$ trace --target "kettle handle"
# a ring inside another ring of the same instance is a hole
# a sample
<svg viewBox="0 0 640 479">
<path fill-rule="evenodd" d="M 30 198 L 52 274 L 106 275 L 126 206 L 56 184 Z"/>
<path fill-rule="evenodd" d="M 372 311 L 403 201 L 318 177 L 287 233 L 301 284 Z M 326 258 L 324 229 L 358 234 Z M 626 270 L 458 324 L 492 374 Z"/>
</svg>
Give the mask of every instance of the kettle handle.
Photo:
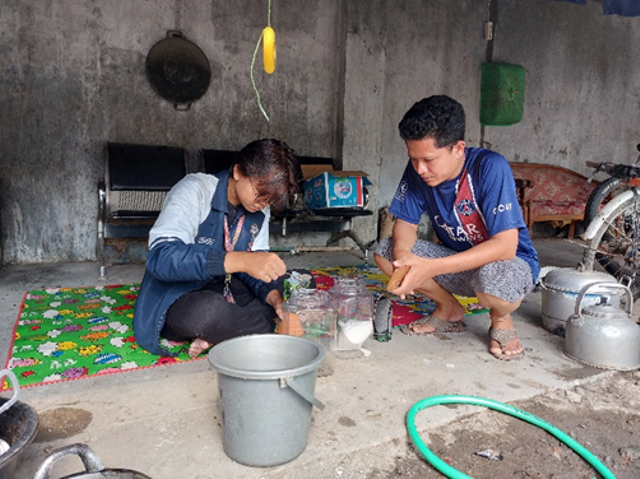
<svg viewBox="0 0 640 479">
<path fill-rule="evenodd" d="M 627 313 L 630 317 L 632 313 L 633 301 L 633 297 L 630 288 L 627 286 L 617 283 L 606 282 L 598 281 L 585 285 L 580 291 L 576 303 L 575 316 L 579 317 L 581 314 L 581 309 L 582 301 L 586 295 L 589 290 L 595 286 L 599 286 L 606 289 L 607 288 L 612 290 L 619 289 L 624 290 L 627 297 L 626 304 Z"/>
</svg>

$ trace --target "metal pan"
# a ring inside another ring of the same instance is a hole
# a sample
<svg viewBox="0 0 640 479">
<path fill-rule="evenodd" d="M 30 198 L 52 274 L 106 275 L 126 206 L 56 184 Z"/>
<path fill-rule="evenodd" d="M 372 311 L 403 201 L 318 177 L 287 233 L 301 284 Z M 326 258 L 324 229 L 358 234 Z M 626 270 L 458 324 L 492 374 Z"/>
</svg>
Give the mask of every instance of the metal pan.
<svg viewBox="0 0 640 479">
<path fill-rule="evenodd" d="M 154 91 L 163 98 L 173 103 L 176 109 L 188 110 L 192 102 L 202 97 L 206 92 L 209 86 L 211 77 L 211 69 L 207 57 L 197 45 L 190 41 L 178 30 L 169 30 L 166 38 L 156 43 L 149 52 L 146 59 L 146 69 L 147 77 Z"/>
</svg>

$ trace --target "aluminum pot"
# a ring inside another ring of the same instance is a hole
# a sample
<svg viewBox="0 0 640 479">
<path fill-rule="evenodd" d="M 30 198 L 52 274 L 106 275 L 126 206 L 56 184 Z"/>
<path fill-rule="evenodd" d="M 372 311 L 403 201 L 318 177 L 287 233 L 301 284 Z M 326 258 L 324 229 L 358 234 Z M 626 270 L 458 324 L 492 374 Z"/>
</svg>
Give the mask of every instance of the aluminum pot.
<svg viewBox="0 0 640 479">
<path fill-rule="evenodd" d="M 581 271 L 570 268 L 555 268 L 546 273 L 539 281 L 542 297 L 542 325 L 544 329 L 560 336 L 564 336 L 568 319 L 574 314 L 578 296 L 584 286 L 594 283 L 598 283 L 598 287 L 591 288 L 583 300 L 585 305 L 599 304 L 605 297 L 609 305 L 619 308 L 621 291 L 601 287 L 607 284 L 618 284 L 615 278 L 607 273 L 592 271 Z"/>
<path fill-rule="evenodd" d="M 52 452 L 39 467 L 32 479 L 49 479 L 52 467 L 57 460 L 67 456 L 74 455 L 79 455 L 87 471 L 71 474 L 60 479 L 151 479 L 150 477 L 141 473 L 135 471 L 123 469 L 105 469 L 100 459 L 90 447 L 84 444 L 71 444 L 57 449 Z"/>
<path fill-rule="evenodd" d="M 613 369 L 625 371 L 640 368 L 640 328 L 631 317 L 633 297 L 629 287 L 619 284 L 614 285 L 593 283 L 584 287 L 579 294 L 574 313 L 567 321 L 565 341 L 565 355 L 584 363 L 598 368 Z M 592 305 L 585 305 L 584 299 L 593 288 L 606 289 L 614 289 L 624 294 L 625 299 L 622 303 L 625 309 L 623 310 L 608 304 L 605 298 L 600 304 Z"/>
</svg>

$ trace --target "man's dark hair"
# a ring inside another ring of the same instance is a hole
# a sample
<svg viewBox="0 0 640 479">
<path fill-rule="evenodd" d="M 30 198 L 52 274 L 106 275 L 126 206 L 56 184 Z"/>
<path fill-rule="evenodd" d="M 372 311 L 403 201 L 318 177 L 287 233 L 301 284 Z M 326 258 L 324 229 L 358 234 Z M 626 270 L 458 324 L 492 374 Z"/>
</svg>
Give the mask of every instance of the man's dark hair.
<svg viewBox="0 0 640 479">
<path fill-rule="evenodd" d="M 401 138 L 406 141 L 411 140 L 421 140 L 427 138 L 433 138 L 438 148 L 453 145 L 459 141 L 464 140 L 465 130 L 465 114 L 462 105 L 455 100 L 445 95 L 437 95 L 426 98 L 415 103 L 407 112 L 399 124 L 399 130 Z"/>
<path fill-rule="evenodd" d="M 295 151 L 284 142 L 274 139 L 263 139 L 254 141 L 245 146 L 238 154 L 234 163 L 241 174 L 252 179 L 260 195 L 272 196 L 271 208 L 276 212 L 293 204 L 296 195 L 300 189 L 301 169 Z"/>
</svg>

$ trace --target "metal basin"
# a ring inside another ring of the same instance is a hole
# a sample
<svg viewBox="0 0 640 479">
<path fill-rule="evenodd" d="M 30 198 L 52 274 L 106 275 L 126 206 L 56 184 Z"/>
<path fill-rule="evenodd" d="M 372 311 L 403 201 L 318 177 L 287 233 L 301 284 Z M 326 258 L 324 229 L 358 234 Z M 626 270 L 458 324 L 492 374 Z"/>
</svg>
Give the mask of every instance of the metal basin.
<svg viewBox="0 0 640 479">
<path fill-rule="evenodd" d="M 21 454 L 26 446 L 32 442 L 38 430 L 39 418 L 35 410 L 28 405 L 20 401 L 16 401 L 12 406 L 0 415 L 0 438 L 8 443 L 10 447 L 9 450 L 0 456 L 0 479 L 11 479 L 16 477 L 14 473 L 21 459 Z M 0 406 L 10 399 L 0 398 Z"/>
<path fill-rule="evenodd" d="M 49 479 L 51 471 L 55 463 L 60 459 L 70 456 L 79 456 L 86 470 L 66 476 L 60 479 L 152 479 L 148 476 L 133 470 L 123 469 L 106 469 L 97 455 L 87 444 L 78 444 L 64 446 L 53 451 L 39 467 L 32 479 Z"/>
</svg>

